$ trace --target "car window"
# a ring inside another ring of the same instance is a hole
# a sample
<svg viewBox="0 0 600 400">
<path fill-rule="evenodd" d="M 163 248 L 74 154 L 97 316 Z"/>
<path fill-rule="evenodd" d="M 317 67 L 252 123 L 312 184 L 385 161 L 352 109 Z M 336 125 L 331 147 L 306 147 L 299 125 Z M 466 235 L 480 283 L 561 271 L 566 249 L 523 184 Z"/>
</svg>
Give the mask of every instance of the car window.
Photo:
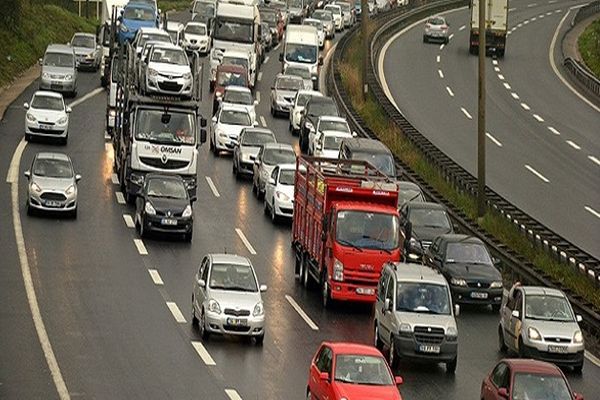
<svg viewBox="0 0 600 400">
<path fill-rule="evenodd" d="M 414 226 L 423 227 L 446 229 L 450 229 L 451 226 L 446 213 L 445 210 L 440 209 L 436 208 L 418 208 L 412 210 L 410 214 L 410 220 Z"/>
<path fill-rule="evenodd" d="M 220 115 L 220 118 L 219 122 L 224 124 L 237 125 L 247 126 L 251 125 L 250 118 L 247 112 L 240 111 L 234 110 L 223 110 Z"/>
<path fill-rule="evenodd" d="M 464 263 L 477 264 L 492 265 L 492 261 L 486 248 L 482 243 L 473 243 L 459 242 L 457 243 L 448 243 L 446 250 L 446 263 Z"/>
<path fill-rule="evenodd" d="M 571 400 L 572 398 L 568 387 L 562 376 L 556 375 L 549 375 L 530 373 L 516 373 L 513 382 L 512 399 L 515 400 L 542 399 L 553 400 Z"/>
<path fill-rule="evenodd" d="M 151 57 L 151 61 L 154 62 L 164 63 L 178 65 L 189 65 L 188 60 L 183 50 L 179 49 L 155 48 L 153 52 Z"/>
<path fill-rule="evenodd" d="M 187 34 L 198 35 L 206 35 L 206 27 L 205 25 L 197 24 L 188 24 L 185 29 L 185 33 Z"/>
<path fill-rule="evenodd" d="M 277 167 L 275 168 L 274 168 L 271 174 L 271 178 L 275 180 L 275 181 L 277 180 L 277 176 L 279 171 L 279 168 Z"/>
<path fill-rule="evenodd" d="M 208 269 L 209 261 L 208 257 L 204 257 L 199 268 L 198 275 L 200 278 L 201 279 L 205 280 L 205 283 L 208 276 Z"/>
<path fill-rule="evenodd" d="M 402 282 L 398 284 L 396 307 L 396 311 L 420 313 L 450 315 L 451 313 L 451 305 L 449 293 L 447 286 L 433 283 Z"/>
<path fill-rule="evenodd" d="M 246 130 L 243 135 L 240 142 L 242 145 L 249 146 L 259 146 L 264 144 L 269 143 L 275 142 L 275 139 L 272 133 L 268 132 L 257 131 L 251 130 Z"/>
<path fill-rule="evenodd" d="M 267 149 L 264 153 L 263 162 L 268 165 L 272 165 L 292 163 L 296 162 L 296 156 L 293 150 L 287 149 Z"/>
<path fill-rule="evenodd" d="M 95 42 L 95 38 L 90 36 L 79 35 L 75 35 L 72 40 L 71 42 L 71 46 L 76 47 L 90 48 L 94 48 L 96 44 Z"/>
<path fill-rule="evenodd" d="M 72 54 L 64 53 L 53 53 L 49 52 L 45 54 L 43 64 L 44 66 L 65 67 L 72 67 L 74 64 L 74 58 Z"/>
<path fill-rule="evenodd" d="M 302 81 L 298 79 L 294 79 L 288 76 L 283 76 L 278 78 L 277 77 L 276 83 L 275 85 L 276 89 L 287 90 L 298 90 L 302 89 L 303 85 Z"/>
<path fill-rule="evenodd" d="M 148 181 L 147 186 L 147 192 L 148 196 L 160 197 L 178 199 L 187 199 L 187 191 L 183 182 L 183 181 L 173 179 L 153 178 Z"/>
<path fill-rule="evenodd" d="M 282 185 L 287 185 L 289 186 L 294 185 L 295 175 L 295 170 L 291 170 L 287 169 L 285 170 L 281 170 L 281 172 L 279 176 L 279 183 Z"/>
<path fill-rule="evenodd" d="M 570 322 L 574 321 L 574 317 L 566 297 L 551 295 L 537 295 L 528 294 L 525 299 L 525 317 L 528 318 L 540 320 L 564 322 Z"/>
<path fill-rule="evenodd" d="M 236 104 L 249 105 L 253 105 L 253 99 L 251 93 L 246 91 L 232 90 L 226 90 L 223 98 L 223 102 Z"/>
<path fill-rule="evenodd" d="M 51 159 L 39 158 L 34 162 L 33 169 L 33 175 L 42 177 L 59 178 L 68 178 L 73 177 L 73 170 L 71 164 L 68 160 L 56 159 Z"/>
<path fill-rule="evenodd" d="M 523 299 L 522 292 L 518 290 L 515 296 L 515 302 L 514 309 L 519 311 L 520 313 L 522 310 Z"/>
<path fill-rule="evenodd" d="M 346 383 L 350 383 L 362 385 L 385 386 L 392 385 L 393 381 L 385 360 L 382 356 L 356 355 L 343 354 L 336 356 L 336 364 L 334 377 L 335 381 Z"/>
<path fill-rule="evenodd" d="M 320 372 L 328 372 L 328 365 L 330 369 L 331 359 L 331 351 L 327 346 L 323 346 L 320 351 L 315 361 L 315 364 L 317 368 Z"/>
<path fill-rule="evenodd" d="M 319 130 L 322 131 L 330 130 L 344 132 L 350 132 L 349 126 L 348 126 L 347 122 L 343 121 L 323 120 L 322 120 L 319 125 Z"/>
<path fill-rule="evenodd" d="M 247 74 L 243 73 L 232 72 L 226 71 L 219 71 L 217 79 L 217 85 L 225 87 L 231 85 L 247 87 Z"/>
<path fill-rule="evenodd" d="M 385 300 L 389 299 L 391 305 L 392 304 L 394 303 L 395 281 L 391 275 L 388 280 L 386 291 Z"/>
<path fill-rule="evenodd" d="M 209 288 L 217 290 L 227 290 L 245 292 L 257 292 L 258 290 L 255 277 L 251 266 L 244 264 L 214 263 L 213 264 L 210 274 Z"/>
<path fill-rule="evenodd" d="M 508 367 L 505 363 L 501 363 L 496 366 L 497 367 L 493 370 L 491 379 L 494 385 L 499 388 L 508 388 L 509 378 L 509 371 Z"/>
<path fill-rule="evenodd" d="M 32 101 L 31 108 L 58 111 L 64 111 L 64 104 L 62 98 L 58 97 L 41 95 L 36 95 Z"/>
<path fill-rule="evenodd" d="M 385 297 L 389 274 L 386 269 L 384 269 L 378 283 L 377 294 L 377 298 L 382 301 Z"/>
</svg>

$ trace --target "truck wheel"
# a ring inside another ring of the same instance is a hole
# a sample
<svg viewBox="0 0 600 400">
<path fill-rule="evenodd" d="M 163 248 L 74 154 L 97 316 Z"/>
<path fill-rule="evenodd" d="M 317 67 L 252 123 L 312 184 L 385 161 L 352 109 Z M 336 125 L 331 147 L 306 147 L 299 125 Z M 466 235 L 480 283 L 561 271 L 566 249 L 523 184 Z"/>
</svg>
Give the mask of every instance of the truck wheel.
<svg viewBox="0 0 600 400">
<path fill-rule="evenodd" d="M 300 282 L 301 282 L 302 278 L 302 263 L 298 257 L 297 253 L 295 256 L 295 265 L 294 274 L 296 279 Z"/>
<path fill-rule="evenodd" d="M 310 289 L 311 281 L 311 277 L 309 271 L 309 267 L 308 263 L 306 256 L 302 258 L 301 265 L 301 275 L 302 283 L 305 288 Z"/>
<path fill-rule="evenodd" d="M 321 280 L 322 304 L 325 309 L 331 308 L 332 304 L 331 293 L 329 285 L 327 280 L 327 276 L 326 271 L 324 271 Z"/>
</svg>

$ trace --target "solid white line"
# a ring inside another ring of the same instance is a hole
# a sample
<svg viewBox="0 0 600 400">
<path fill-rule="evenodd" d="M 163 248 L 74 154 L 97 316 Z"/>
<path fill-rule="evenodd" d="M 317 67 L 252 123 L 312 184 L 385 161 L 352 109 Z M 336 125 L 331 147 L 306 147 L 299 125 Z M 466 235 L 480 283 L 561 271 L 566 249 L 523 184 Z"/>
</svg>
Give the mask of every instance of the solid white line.
<svg viewBox="0 0 600 400">
<path fill-rule="evenodd" d="M 206 176 L 205 178 L 214 196 L 218 198 L 220 197 L 220 195 L 215 185 L 210 177 Z"/>
<path fill-rule="evenodd" d="M 503 75 L 501 74 L 499 74 L 497 75 L 500 80 L 504 80 L 505 79 Z"/>
<path fill-rule="evenodd" d="M 445 45 L 446 44 L 441 44 L 439 50 L 440 48 L 440 51 L 444 49 Z"/>
<path fill-rule="evenodd" d="M 127 227 L 130 228 L 135 228 L 135 224 L 131 215 L 127 214 L 123 214 L 123 218 Z"/>
<path fill-rule="evenodd" d="M 438 69 L 438 74 L 440 78 L 444 78 L 444 75 L 442 70 L 440 69 Z"/>
<path fill-rule="evenodd" d="M 264 63 L 268 63 L 268 62 L 270 58 L 270 56 L 267 56 L 266 58 L 265 56 Z"/>
<path fill-rule="evenodd" d="M 258 73 L 257 80 L 260 82 L 262 78 L 262 71 Z"/>
<path fill-rule="evenodd" d="M 585 357 L 594 364 L 599 367 L 600 367 L 600 359 L 596 357 L 592 354 L 586 350 L 584 352 Z"/>
<path fill-rule="evenodd" d="M 454 94 L 451 88 L 447 86 L 446 85 L 446 89 L 448 93 L 451 97 L 454 97 Z"/>
<path fill-rule="evenodd" d="M 507 11 L 512 12 L 517 10 L 517 8 L 512 7 L 514 8 L 509 8 L 509 10 Z"/>
<path fill-rule="evenodd" d="M 506 81 L 505 83 L 504 81 L 503 86 L 506 88 L 504 89 L 511 90 L 511 88 L 510 83 L 509 85 Z"/>
<path fill-rule="evenodd" d="M 589 159 L 596 164 L 600 166 L 600 161 L 597 157 L 593 156 L 589 155 L 591 156 L 588 156 L 588 160 Z"/>
<path fill-rule="evenodd" d="M 488 132 L 486 132 L 486 136 L 494 143 L 499 147 L 501 147 L 503 146 L 502 143 Z"/>
<path fill-rule="evenodd" d="M 228 396 L 230 400 L 242 400 L 241 396 L 240 396 L 236 390 L 232 389 L 225 389 L 225 392 L 227 396 Z"/>
<path fill-rule="evenodd" d="M 118 174 L 114 173 L 112 174 L 111 175 L 111 180 L 113 184 L 117 185 L 119 184 L 119 180 L 117 175 Z"/>
<path fill-rule="evenodd" d="M 304 320 L 309 326 L 311 329 L 316 331 L 320 329 L 318 327 L 311 319 L 302 309 L 298 304 L 291 296 L 285 294 L 285 298 L 296 311 Z"/>
<path fill-rule="evenodd" d="M 439 55 L 437 55 L 436 60 L 437 63 L 440 63 L 441 61 L 441 56 Z"/>
<path fill-rule="evenodd" d="M 134 243 L 140 255 L 148 255 L 147 249 L 146 248 L 142 240 L 137 238 L 132 240 L 134 240 Z"/>
<path fill-rule="evenodd" d="M 156 269 L 149 269 L 148 271 L 155 285 L 164 285 L 164 283 L 159 273 Z"/>
<path fill-rule="evenodd" d="M 115 193 L 118 204 L 126 204 L 126 201 L 122 192 L 120 191 L 119 191 L 115 192 Z"/>
<path fill-rule="evenodd" d="M 26 247 L 21 222 L 19 210 L 19 179 L 18 172 L 23 151 L 27 143 L 22 138 L 13 155 L 9 169 L 8 180 L 11 185 L 11 201 L 14 232 L 17 249 L 25 290 L 36 332 L 55 386 L 60 399 L 63 400 L 70 400 L 70 395 L 61 372 L 51 344 L 48 336 L 39 306 L 31 272 L 28 262 Z"/>
<path fill-rule="evenodd" d="M 523 26 L 523 23 L 520 23 L 516 26 L 519 28 Z"/>
<path fill-rule="evenodd" d="M 584 209 L 592 214 L 598 218 L 600 218 L 600 213 L 593 209 L 589 206 L 586 205 L 584 208 Z"/>
<path fill-rule="evenodd" d="M 461 31 L 465 29 L 466 27 L 466 25 L 462 25 L 459 29 L 459 31 Z"/>
<path fill-rule="evenodd" d="M 472 118 L 471 114 L 463 107 L 461 107 L 461 110 L 466 117 L 471 120 Z"/>
<path fill-rule="evenodd" d="M 265 119 L 264 116 L 261 115 L 260 118 L 261 123 L 263 127 L 267 127 L 267 124 Z"/>
<path fill-rule="evenodd" d="M 534 113 L 533 116 L 538 122 L 544 122 L 544 119 L 540 116 L 539 115 Z"/>
<path fill-rule="evenodd" d="M 511 92 L 511 96 L 515 99 L 518 99 L 516 100 L 520 99 L 519 95 L 515 92 Z"/>
<path fill-rule="evenodd" d="M 259 104 L 260 102 L 261 96 L 260 91 L 257 91 L 256 94 L 256 99 Z"/>
<path fill-rule="evenodd" d="M 529 24 L 529 20 L 524 20 L 526 21 L 523 21 L 524 26 L 525 25 Z"/>
<path fill-rule="evenodd" d="M 237 234 L 240 238 L 248 250 L 251 254 L 255 255 L 257 254 L 255 250 L 250 243 L 244 234 L 241 229 L 237 228 L 235 230 Z"/>
<path fill-rule="evenodd" d="M 550 11 L 545 14 L 548 15 L 548 16 L 552 14 L 552 11 Z"/>
<path fill-rule="evenodd" d="M 531 165 L 526 164 L 525 166 L 526 168 L 540 179 L 546 183 L 548 183 L 550 182 L 547 178 L 530 166 Z"/>
<path fill-rule="evenodd" d="M 216 365 L 216 363 L 202 344 L 201 342 L 196 341 L 192 341 L 191 343 L 194 348 L 203 361 L 206 365 L 212 366 Z"/>
<path fill-rule="evenodd" d="M 68 104 L 70 107 L 74 107 L 78 105 L 99 93 L 104 91 L 104 88 L 100 87 L 101 88 L 97 88 L 86 94 L 80 98 Z"/>
<path fill-rule="evenodd" d="M 549 130 L 556 135 L 560 135 L 561 134 L 558 130 L 551 126 L 549 126 L 548 129 Z"/>
<path fill-rule="evenodd" d="M 166 302 L 167 307 L 168 307 L 176 321 L 176 322 L 181 323 L 186 323 L 186 320 L 179 308 L 175 302 Z"/>
<path fill-rule="evenodd" d="M 530 107 L 525 103 L 521 103 L 521 107 L 526 110 L 529 111 L 530 109 Z"/>
<path fill-rule="evenodd" d="M 566 143 L 573 148 L 577 150 L 579 150 L 582 148 L 579 145 L 574 142 L 570 140 L 566 140 Z"/>
</svg>

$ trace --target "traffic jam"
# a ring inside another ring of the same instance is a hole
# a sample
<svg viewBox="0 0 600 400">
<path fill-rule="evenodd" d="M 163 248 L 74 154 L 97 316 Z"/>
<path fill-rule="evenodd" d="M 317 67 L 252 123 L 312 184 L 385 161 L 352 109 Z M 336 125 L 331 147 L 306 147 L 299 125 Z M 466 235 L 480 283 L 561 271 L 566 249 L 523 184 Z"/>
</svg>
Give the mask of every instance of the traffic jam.
<svg viewBox="0 0 600 400">
<path fill-rule="evenodd" d="M 177 22 L 160 12 L 155 0 L 106 1 L 105 20 L 97 36 L 77 32 L 68 45 L 50 44 L 41 60 L 41 87 L 25 105 L 25 140 L 67 143 L 71 110 L 64 99 L 77 93 L 78 69 L 99 71 L 102 86 L 107 90 L 106 134 L 114 153 L 113 168 L 119 182 L 119 189 L 132 211 L 137 236 L 192 242 L 199 185 L 197 174 L 200 153 L 210 152 L 214 158 L 230 158 L 232 171 L 240 185 L 252 185 L 252 192 L 274 224 L 290 226 L 289 241 L 296 262 L 288 268 L 290 278 L 317 299 L 328 313 L 360 303 L 372 305 L 372 343 L 323 341 L 320 347 L 306 350 L 315 355 L 306 367 L 306 391 L 293 396 L 314 399 L 401 399 L 403 379 L 396 370 L 413 362 L 442 364 L 450 375 L 460 368 L 458 320 L 462 306 L 488 308 L 497 318 L 498 350 L 507 357 L 490 366 L 481 386 L 481 399 L 584 399 L 570 387 L 564 371 L 583 372 L 585 348 L 580 315 L 576 315 L 565 293 L 556 289 L 523 285 L 503 279 L 502 266 L 479 238 L 461 233 L 444 206 L 430 201 L 418 185 L 404 180 L 391 152 L 381 141 L 360 137 L 350 126 L 338 104 L 324 90 L 324 60 L 334 38 L 360 21 L 362 13 L 384 12 L 406 2 L 368 2 L 369 10 L 361 10 L 361 0 L 287 0 L 197 0 L 191 3 L 187 23 Z M 250 257 L 217 251 L 203 256 L 193 279 L 190 321 L 204 342 L 214 335 L 241 336 L 257 347 L 263 345 L 268 317 L 263 297 L 268 287 L 260 282 Z M 79 173 L 68 154 L 54 150 L 54 143 L 48 143 L 47 149 L 36 154 L 25 174 L 27 187 L 27 214 L 63 213 L 77 219 Z M 280 134 L 263 125 L 256 106 L 267 101 L 272 117 L 287 120 L 290 144 L 276 141 Z M 270 57 L 280 61 L 269 95 L 257 98 L 255 89 L 262 75 L 261 66 Z M 199 104 L 210 104 L 211 115 L 202 115 Z"/>
</svg>

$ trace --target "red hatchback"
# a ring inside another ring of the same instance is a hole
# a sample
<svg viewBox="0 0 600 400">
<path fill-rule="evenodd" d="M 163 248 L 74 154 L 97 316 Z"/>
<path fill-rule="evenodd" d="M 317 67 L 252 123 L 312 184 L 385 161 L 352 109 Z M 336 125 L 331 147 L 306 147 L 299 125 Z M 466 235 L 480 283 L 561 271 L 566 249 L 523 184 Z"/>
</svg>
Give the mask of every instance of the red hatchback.
<svg viewBox="0 0 600 400">
<path fill-rule="evenodd" d="M 307 400 L 319 399 L 339 400 L 343 398 L 349 400 L 402 400 L 397 385 L 402 383 L 402 377 L 394 377 L 383 355 L 374 347 L 359 344 L 323 342 L 313 359 L 310 367 L 307 388 Z"/>
<path fill-rule="evenodd" d="M 482 382 L 481 393 L 481 399 L 488 400 L 583 400 L 583 396 L 572 391 L 569 384 L 560 368 L 553 364 L 541 361 L 529 359 L 504 359 L 499 362 Z"/>
</svg>

